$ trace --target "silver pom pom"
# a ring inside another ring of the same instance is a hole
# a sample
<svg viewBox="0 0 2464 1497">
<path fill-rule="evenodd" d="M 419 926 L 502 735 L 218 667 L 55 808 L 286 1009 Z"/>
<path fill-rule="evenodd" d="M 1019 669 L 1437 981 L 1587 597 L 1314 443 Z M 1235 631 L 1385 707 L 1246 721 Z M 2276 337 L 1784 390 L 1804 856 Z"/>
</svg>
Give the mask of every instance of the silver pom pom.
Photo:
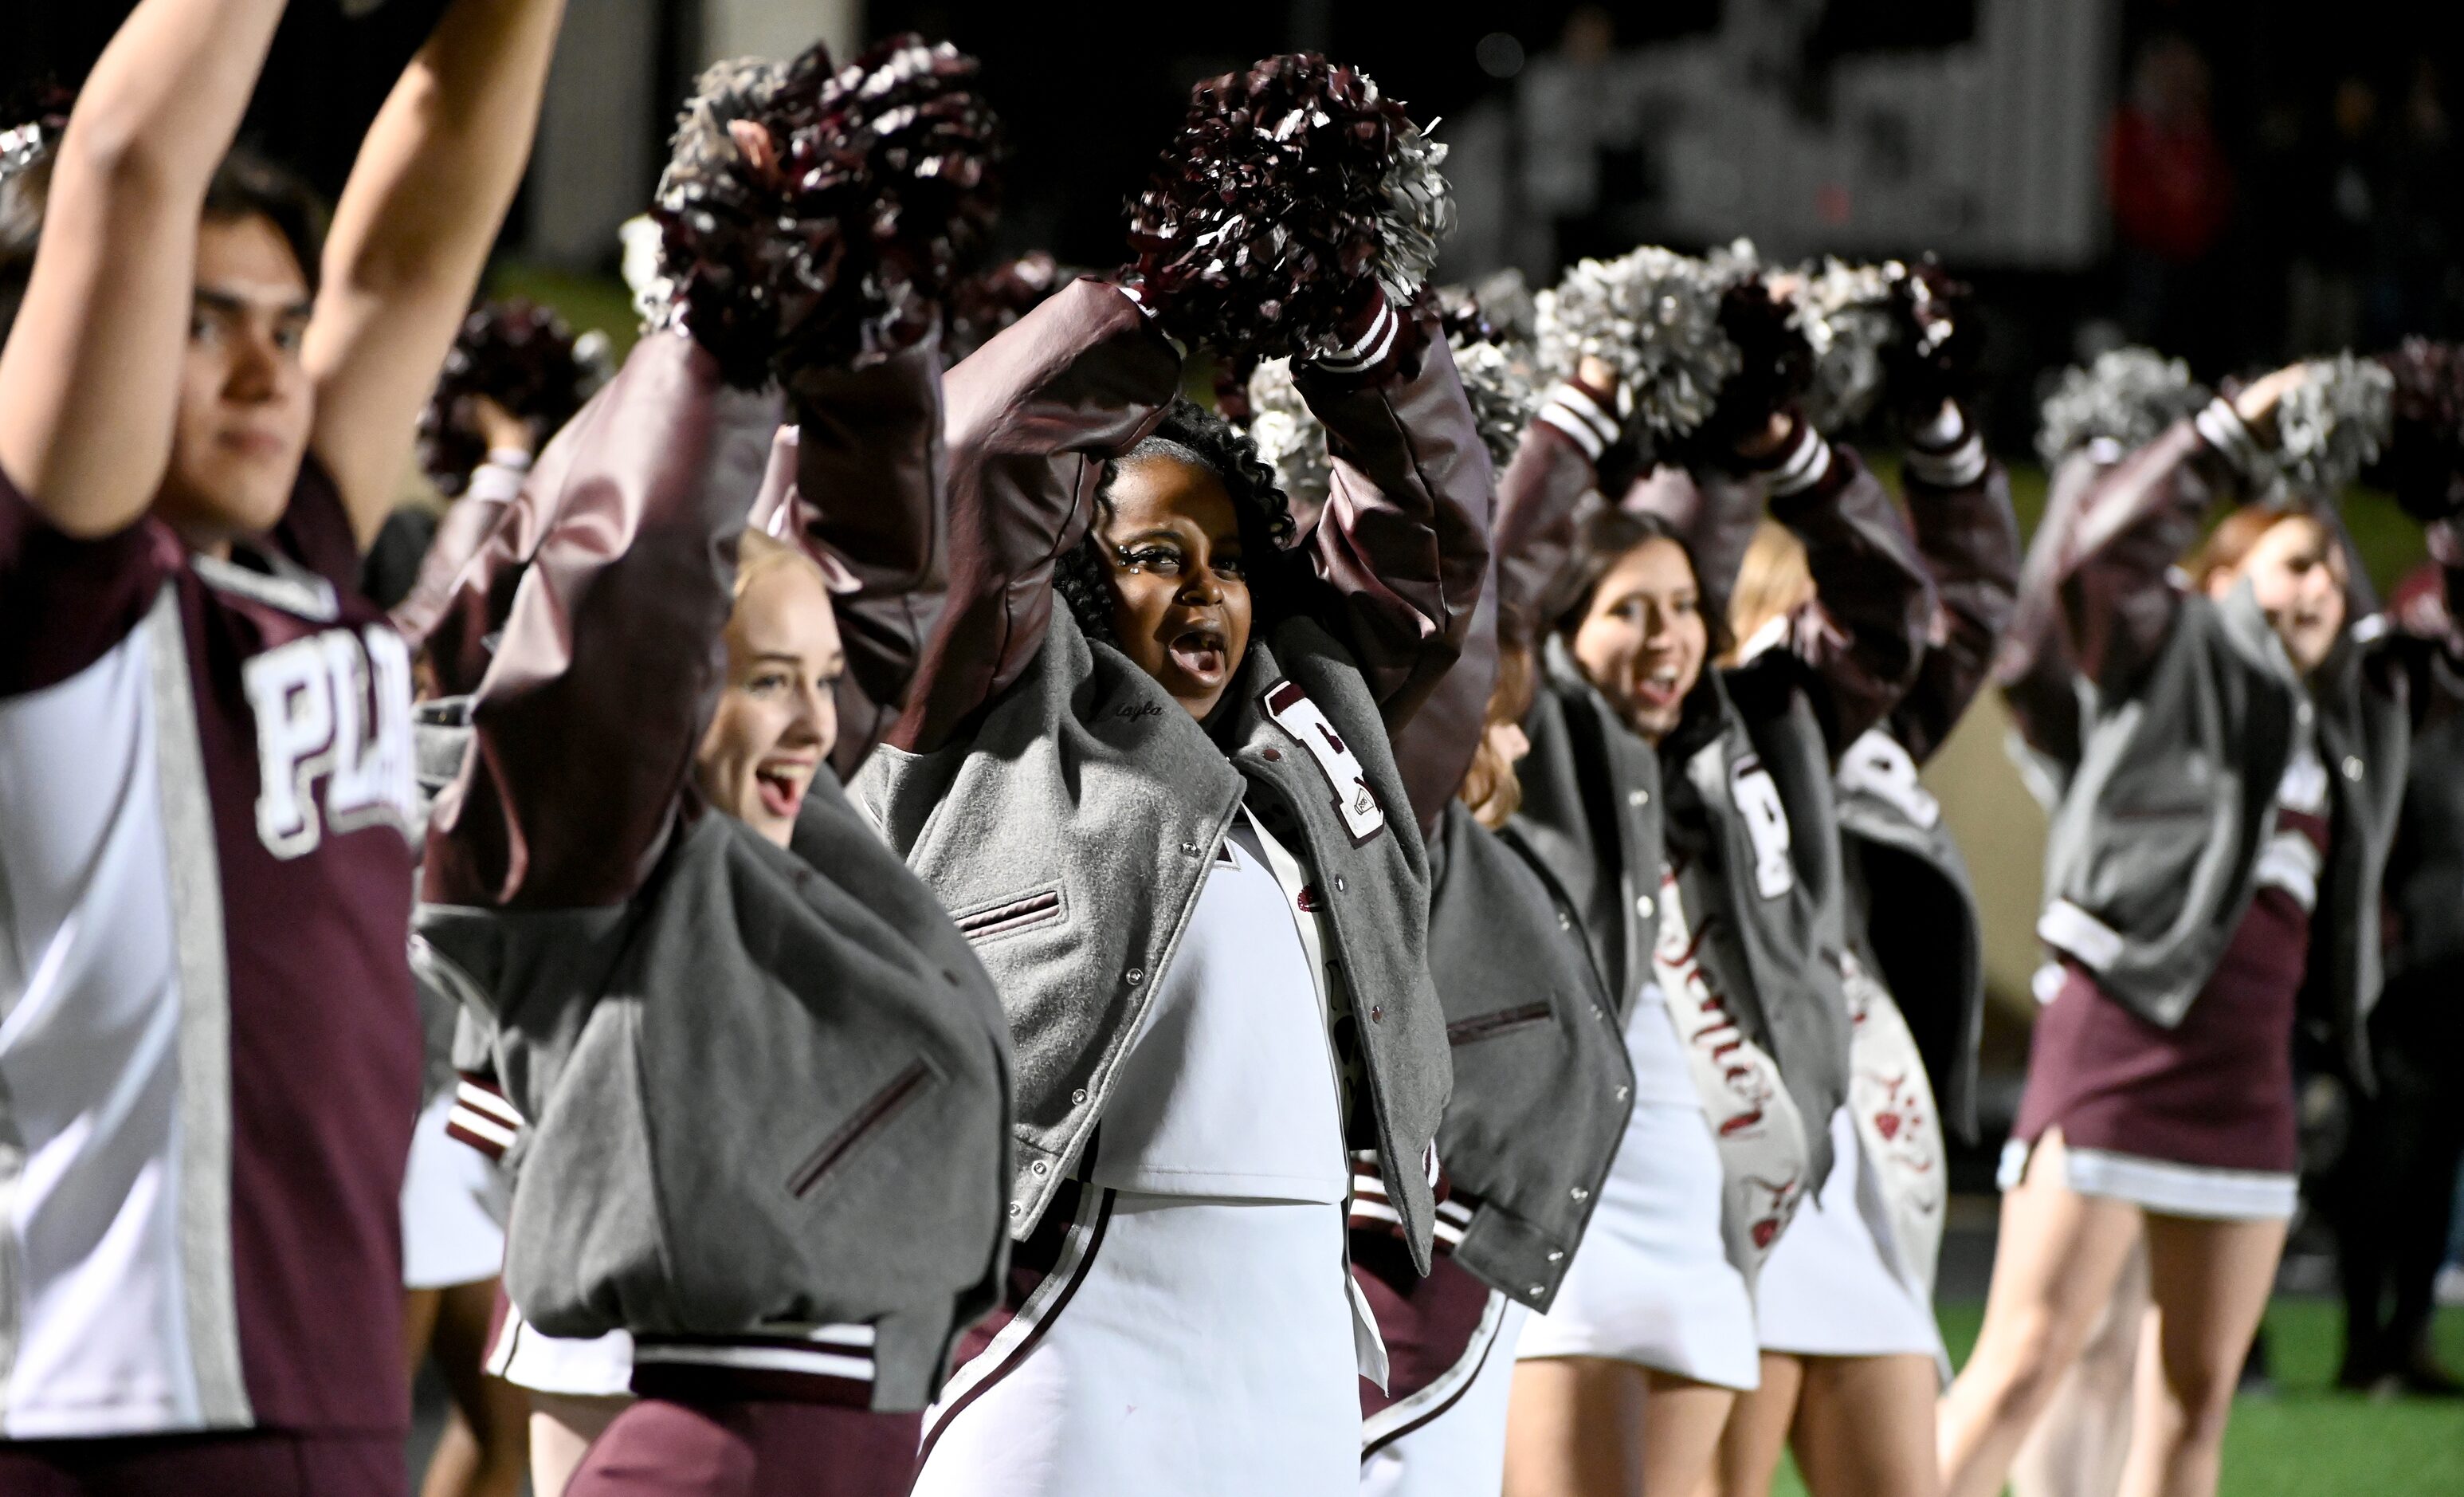
<svg viewBox="0 0 2464 1497">
<path fill-rule="evenodd" d="M 1379 285 L 1393 305 L 1403 307 L 1417 296 L 1436 265 L 1442 242 L 1455 231 L 1457 210 L 1448 181 L 1439 172 L 1449 147 L 1429 138 L 1439 121 L 1432 120 L 1427 126 L 1398 131 L 1393 158 L 1382 184 L 1384 205 L 1378 215 L 1385 249 L 1375 272 Z"/>
<path fill-rule="evenodd" d="M 1503 341 L 1512 344 L 1530 344 L 1537 337 L 1537 305 L 1521 270 L 1509 267 L 1490 274 L 1471 289 L 1483 316 Z"/>
<path fill-rule="evenodd" d="M 2332 498 L 2382 455 L 2392 432 L 2393 377 L 2382 363 L 2344 353 L 2332 359 L 2310 361 L 2304 366 L 2306 377 L 2284 395 L 2277 407 L 2278 459 L 2289 480 L 2299 488 Z"/>
<path fill-rule="evenodd" d="M 1290 501 L 1293 514 L 1307 522 L 1322 511 L 1331 490 L 1331 468 L 1326 430 L 1307 407 L 1295 385 L 1288 359 L 1263 361 L 1253 372 L 1247 387 L 1252 415 L 1247 429 L 1262 460 L 1274 470 L 1278 486 Z"/>
<path fill-rule="evenodd" d="M 1895 265 L 1853 266 L 1827 256 L 1818 269 L 1811 267 L 1771 279 L 1793 281 L 1790 324 L 1805 337 L 1814 353 L 1814 380 L 1805 397 L 1806 416 L 1816 429 L 1829 435 L 1856 424 L 1869 413 L 1882 393 L 1885 378 L 1883 353 L 1898 330 L 1891 303 Z M 1784 288 L 1774 283 L 1774 297 Z"/>
<path fill-rule="evenodd" d="M 1529 365 L 1508 349 L 1488 341 L 1473 341 L 1454 344 L 1456 365 L 1494 471 L 1500 473 L 1511 459 L 1528 427 L 1537 415 L 1543 394 L 1533 380 Z"/>
<path fill-rule="evenodd" d="M 695 188 L 708 192 L 723 184 L 726 173 L 740 162 L 740 152 L 728 129 L 729 121 L 757 116 L 787 77 L 789 64 L 762 57 L 741 57 L 713 63 L 696 79 L 693 93 L 682 108 L 671 143 L 671 155 L 658 182 L 654 201 L 671 209 L 685 207 Z"/>
<path fill-rule="evenodd" d="M 2089 367 L 2068 367 L 2041 407 L 2037 451 L 2049 470 L 2069 454 L 2095 442 L 2111 443 L 2116 456 L 2151 442 L 2175 421 L 2196 412 L 2211 395 L 2192 379 L 2186 361 L 2167 359 L 2149 348 L 2130 346 L 2101 354 Z"/>
<path fill-rule="evenodd" d="M 1615 368 L 1633 400 L 1632 419 L 1652 438 L 1675 438 L 1692 432 L 1709 417 L 1725 382 L 1742 368 L 1742 356 L 1718 323 L 1723 293 L 1730 278 L 1714 273 L 1705 262 L 1647 245 L 1613 261 L 1584 260 L 1570 270 L 1558 286 L 1538 296 L 1538 354 L 1540 368 L 1551 380 L 1571 378 L 1584 356 L 1599 357 Z"/>
<path fill-rule="evenodd" d="M 662 231 L 656 222 L 647 214 L 639 214 L 620 224 L 621 274 L 645 334 L 659 332 L 669 327 L 675 319 L 674 281 L 661 273 Z"/>
</svg>

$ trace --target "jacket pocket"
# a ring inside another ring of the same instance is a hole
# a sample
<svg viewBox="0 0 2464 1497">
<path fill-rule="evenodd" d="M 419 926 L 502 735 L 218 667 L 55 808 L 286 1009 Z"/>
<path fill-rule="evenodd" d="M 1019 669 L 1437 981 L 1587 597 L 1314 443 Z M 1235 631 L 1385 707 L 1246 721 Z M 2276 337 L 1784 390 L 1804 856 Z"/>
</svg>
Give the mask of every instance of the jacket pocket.
<svg viewBox="0 0 2464 1497">
<path fill-rule="evenodd" d="M 1446 1027 L 1446 1038 L 1451 1046 L 1491 1039 L 1503 1034 L 1546 1022 L 1551 1017 L 1551 1006 L 1544 1001 L 1453 1023 Z"/>
<path fill-rule="evenodd" d="M 843 1123 L 794 1171 L 786 1184 L 790 1195 L 800 1199 L 806 1197 L 869 1138 L 887 1127 L 935 1079 L 931 1065 L 920 1057 L 899 1072 Z"/>
<path fill-rule="evenodd" d="M 994 939 L 1062 920 L 1065 911 L 1061 889 L 1055 885 L 957 912 L 953 915 L 954 922 L 970 941 L 979 942 Z"/>
</svg>

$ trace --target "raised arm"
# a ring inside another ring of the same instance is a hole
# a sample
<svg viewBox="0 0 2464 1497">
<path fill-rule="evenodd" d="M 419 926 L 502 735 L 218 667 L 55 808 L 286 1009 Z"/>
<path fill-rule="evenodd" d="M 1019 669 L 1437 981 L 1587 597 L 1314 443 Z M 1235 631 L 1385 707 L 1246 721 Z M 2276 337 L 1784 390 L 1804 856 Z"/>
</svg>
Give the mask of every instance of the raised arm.
<svg viewBox="0 0 2464 1497">
<path fill-rule="evenodd" d="M 1404 315 L 1381 305 L 1359 363 L 1324 359 L 1295 365 L 1295 385 L 1327 430 L 1331 471 L 1327 507 L 1309 539 L 1318 577 L 1332 594 L 1331 623 L 1353 649 L 1391 731 L 1409 721 L 1461 654 L 1486 577 L 1492 485 L 1490 462 L 1432 304 Z"/>
<path fill-rule="evenodd" d="M 1816 596 L 1793 615 L 1783 641 L 1730 672 L 1731 690 L 1749 690 L 1789 657 L 1810 684 L 1835 756 L 1894 708 L 1915 676 L 1936 606 L 1933 590 L 1908 530 L 1881 486 L 1851 448 L 1833 446 L 1801 421 L 1774 450 L 1778 459 L 1770 469 L 1770 514 L 1803 541 Z"/>
<path fill-rule="evenodd" d="M 797 422 L 780 429 L 753 522 L 776 536 L 800 540 L 830 575 L 834 607 L 848 664 L 836 692 L 839 731 L 831 760 L 842 780 L 850 777 L 900 710 L 941 600 L 946 547 L 945 462 L 939 338 L 934 337 L 863 370 L 823 369 L 798 377 L 790 399 Z"/>
<path fill-rule="evenodd" d="M 369 130 L 339 204 L 324 255 L 321 287 L 302 353 L 317 394 L 311 448 L 331 473 L 363 547 L 378 529 L 415 438 L 415 422 L 465 315 L 528 159 L 564 0 L 455 0 L 398 81 Z"/>
<path fill-rule="evenodd" d="M 898 748 L 926 753 L 946 743 L 976 710 L 1015 681 L 1040 649 L 1055 604 L 1051 584 L 1056 561 L 1086 535 L 1105 461 L 1152 431 L 1177 389 L 1180 356 L 1134 302 L 1108 282 L 1085 278 L 1056 295 L 952 368 L 944 378 L 950 539 L 947 599 L 927 639 L 904 710 L 884 737 Z"/>
<path fill-rule="evenodd" d="M 714 360 L 682 335 L 663 332 L 637 343 L 621 373 L 547 449 L 526 493 L 458 582 L 456 612 L 485 613 L 509 567 L 520 578 L 473 702 L 474 749 L 434 810 L 423 879 L 430 903 L 539 910 L 612 906 L 629 897 L 661 851 L 722 675 L 736 549 L 779 419 L 777 397 L 723 387 Z M 517 549 L 524 515 L 541 516 L 531 548 Z"/>
<path fill-rule="evenodd" d="M 1988 452 L 1958 404 L 1946 401 L 1938 418 L 1913 432 L 1903 466 L 1905 498 L 1916 543 L 1934 586 L 1938 606 L 1916 679 L 1889 717 L 1892 735 L 1921 765 L 1930 758 L 1957 724 L 1991 671 L 1998 640 L 2012 619 L 2021 554 L 2007 473 Z"/>
<path fill-rule="evenodd" d="M 108 536 L 135 522 L 155 500 L 168 464 L 194 288 L 199 225 L 209 181 L 234 136 L 284 7 L 281 0 L 143 0 L 123 23 L 92 70 L 52 159 L 41 236 L 23 300 L 0 356 L 0 467 L 54 527 L 75 538 Z"/>
</svg>

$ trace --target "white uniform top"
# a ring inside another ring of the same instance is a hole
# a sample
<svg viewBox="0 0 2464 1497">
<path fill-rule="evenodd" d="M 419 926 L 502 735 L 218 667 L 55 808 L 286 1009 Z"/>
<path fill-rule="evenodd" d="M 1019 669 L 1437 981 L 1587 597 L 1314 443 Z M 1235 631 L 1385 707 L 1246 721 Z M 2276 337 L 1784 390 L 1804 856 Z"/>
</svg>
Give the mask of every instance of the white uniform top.
<svg viewBox="0 0 2464 1497">
<path fill-rule="evenodd" d="M 1220 848 L 1182 938 L 1125 1060 L 1103 1117 L 1090 1178 L 1096 1185 L 1152 1194 L 1331 1203 L 1347 1200 L 1350 1181 L 1327 1003 L 1316 974 L 1323 969 L 1318 916 L 1304 913 L 1306 882 L 1299 863 L 1243 808 Z"/>
</svg>

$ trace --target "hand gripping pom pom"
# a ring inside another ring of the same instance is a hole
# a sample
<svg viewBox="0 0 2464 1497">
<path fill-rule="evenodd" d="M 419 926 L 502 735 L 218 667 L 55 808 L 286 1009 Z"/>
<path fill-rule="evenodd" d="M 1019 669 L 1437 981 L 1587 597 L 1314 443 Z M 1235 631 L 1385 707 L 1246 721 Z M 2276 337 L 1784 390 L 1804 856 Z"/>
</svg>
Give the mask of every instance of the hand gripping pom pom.
<svg viewBox="0 0 2464 1497">
<path fill-rule="evenodd" d="M 2394 378 L 2383 364 L 2346 353 L 2305 363 L 2306 377 L 2286 393 L 2277 406 L 2278 459 L 2289 481 L 2304 491 L 2334 498 L 2365 468 L 2377 462 L 2391 434 Z"/>
<path fill-rule="evenodd" d="M 605 376 L 592 365 L 572 331 L 556 313 L 518 298 L 483 304 L 467 317 L 419 423 L 418 454 L 424 472 L 444 495 L 458 495 L 486 454 L 486 444 L 464 403 L 472 397 L 485 397 L 531 425 L 536 438 L 541 440 L 567 422 Z"/>
<path fill-rule="evenodd" d="M 721 63 L 705 73 L 680 121 L 654 214 L 663 234 L 661 266 L 688 331 L 718 359 L 728 381 L 747 388 L 806 367 L 867 363 L 913 345 L 933 327 L 935 304 L 983 247 L 995 217 L 999 123 L 974 86 L 979 65 L 948 45 L 929 46 L 912 34 L 884 41 L 835 72 L 819 45 L 788 63 Z"/>
<path fill-rule="evenodd" d="M 1449 340 L 1459 374 L 1494 473 L 1502 473 L 1539 409 L 1543 392 L 1534 383 L 1529 358 L 1492 340 Z"/>
<path fill-rule="evenodd" d="M 2464 346 L 2415 338 L 2379 359 L 2392 378 L 2392 429 L 2380 474 L 2406 511 L 2426 523 L 2464 513 Z"/>
<path fill-rule="evenodd" d="M 2186 361 L 2167 359 L 2149 348 L 2130 346 L 2101 354 L 2091 365 L 2068 367 L 2041 405 L 2036 449 L 2049 471 L 2074 451 L 2097 443 L 2108 444 L 2114 458 L 2150 443 L 2176 421 L 2193 414 L 2209 402 L 2211 392 L 2192 379 Z"/>
<path fill-rule="evenodd" d="M 1897 296 L 1895 265 L 1855 266 L 1828 257 L 1819 265 L 1794 273 L 1795 286 L 1790 301 L 1790 325 L 1803 337 L 1811 349 L 1814 369 L 1804 404 L 1808 421 L 1826 435 L 1856 426 L 1869 414 L 1885 387 L 1885 353 L 1903 329 L 1894 305 Z"/>
<path fill-rule="evenodd" d="M 1929 421 L 1947 400 L 1966 402 L 1975 393 L 1977 364 L 1983 350 L 1984 325 L 1975 312 L 1971 287 L 1949 276 L 1929 254 L 1911 266 L 1893 261 L 1889 266 L 1898 330 L 1884 348 L 1886 380 L 1896 407 L 1912 421 Z"/>
<path fill-rule="evenodd" d="M 1398 310 L 1417 297 L 1456 217 L 1450 189 L 1439 170 L 1446 152 L 1366 75 L 1306 53 L 1275 56 L 1198 86 L 1181 131 L 1130 208 L 1131 260 L 1123 277 L 1177 337 L 1232 356 L 1283 357 L 1307 353 L 1356 313 L 1364 282 L 1373 282 Z"/>
<path fill-rule="evenodd" d="M 1633 402 L 1631 419 L 1654 448 L 1663 448 L 1695 433 L 1709 420 L 1725 385 L 1745 367 L 1744 356 L 1721 325 L 1726 285 L 1703 261 L 1647 245 L 1611 261 L 1584 260 L 1569 270 L 1560 284 L 1537 296 L 1537 357 L 1540 369 L 1550 382 L 1572 379 L 1584 356 L 1599 357 L 1615 370 Z"/>
</svg>

